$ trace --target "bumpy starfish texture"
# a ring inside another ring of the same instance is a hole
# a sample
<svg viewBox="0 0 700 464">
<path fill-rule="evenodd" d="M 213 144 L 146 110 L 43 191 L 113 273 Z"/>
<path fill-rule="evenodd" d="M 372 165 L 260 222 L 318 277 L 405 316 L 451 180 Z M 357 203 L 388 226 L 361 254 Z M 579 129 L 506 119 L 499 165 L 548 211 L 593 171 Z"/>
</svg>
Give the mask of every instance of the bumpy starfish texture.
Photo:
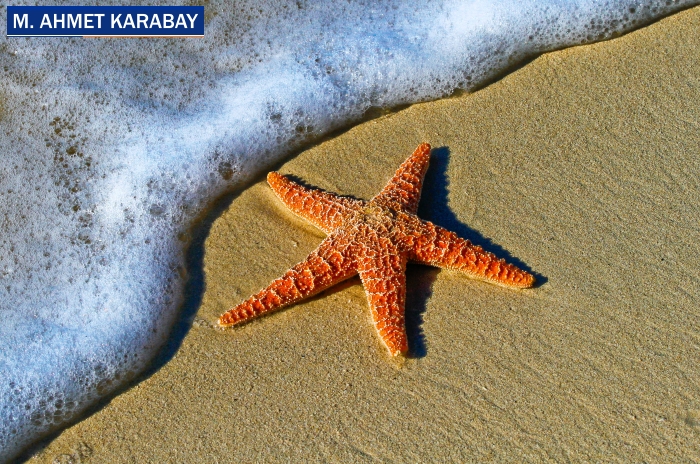
<svg viewBox="0 0 700 464">
<path fill-rule="evenodd" d="M 408 349 L 404 314 L 406 290 L 405 270 L 407 261 L 461 271 L 470 276 L 512 287 L 523 288 L 531 287 L 535 281 L 534 276 L 459 237 L 454 233 L 416 216 L 423 180 L 430 159 L 430 145 L 424 143 L 403 163 L 382 191 L 368 202 L 302 186 L 275 172 L 269 173 L 267 179 L 270 186 L 283 203 L 296 214 L 312 223 L 328 234 L 316 250 L 267 287 L 222 315 L 218 321 L 221 326 L 235 325 L 295 303 L 320 292 L 337 283 L 359 274 L 367 295 L 375 328 L 392 356 L 406 353 Z"/>
</svg>

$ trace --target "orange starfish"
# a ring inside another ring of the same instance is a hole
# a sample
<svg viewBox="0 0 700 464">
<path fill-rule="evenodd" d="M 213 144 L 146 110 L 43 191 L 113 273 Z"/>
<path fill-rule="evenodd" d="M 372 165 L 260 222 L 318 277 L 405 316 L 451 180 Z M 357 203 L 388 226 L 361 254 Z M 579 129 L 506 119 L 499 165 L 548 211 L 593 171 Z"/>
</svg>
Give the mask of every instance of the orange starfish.
<svg viewBox="0 0 700 464">
<path fill-rule="evenodd" d="M 454 233 L 427 221 L 422 220 L 416 215 L 424 176 L 430 159 L 430 144 L 424 143 L 401 165 L 394 176 L 379 194 L 368 202 L 302 186 L 275 172 L 270 172 L 267 177 L 268 183 L 282 202 L 296 214 L 312 223 L 328 234 L 316 250 L 267 287 L 222 315 L 218 322 L 223 327 L 241 323 L 297 302 L 320 292 L 339 282 L 359 274 L 367 295 L 375 328 L 392 356 L 406 353 L 408 349 L 404 313 L 406 289 L 405 268 L 408 261 L 461 271 L 471 276 L 507 286 L 522 288 L 531 287 L 535 281 L 534 276 L 459 237 Z"/>
</svg>

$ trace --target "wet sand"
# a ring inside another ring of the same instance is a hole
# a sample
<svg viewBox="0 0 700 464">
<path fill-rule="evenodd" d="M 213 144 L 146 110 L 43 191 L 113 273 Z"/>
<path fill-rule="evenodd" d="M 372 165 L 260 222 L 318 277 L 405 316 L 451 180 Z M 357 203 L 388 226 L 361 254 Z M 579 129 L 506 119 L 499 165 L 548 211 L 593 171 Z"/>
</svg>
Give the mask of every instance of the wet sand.
<svg viewBox="0 0 700 464">
<path fill-rule="evenodd" d="M 402 364 L 392 361 L 373 330 L 363 289 L 357 277 L 303 303 L 233 330 L 221 331 L 211 328 L 218 316 L 304 258 L 325 235 L 284 208 L 263 180 L 238 195 L 212 226 L 204 248 L 205 292 L 193 325 L 172 361 L 89 417 L 64 431 L 29 462 L 62 462 L 72 457 L 85 462 L 237 462 L 301 460 L 337 462 L 555 461 L 688 462 L 700 457 L 700 82 L 700 9 L 696 7 L 615 40 L 546 54 L 475 94 L 419 105 L 361 125 L 302 153 L 279 168 L 313 186 L 366 199 L 373 197 L 419 143 L 428 142 L 435 148 L 418 214 L 537 274 L 540 287 L 518 291 L 476 281 L 454 272 L 409 264 L 407 315 L 412 356 Z"/>
</svg>

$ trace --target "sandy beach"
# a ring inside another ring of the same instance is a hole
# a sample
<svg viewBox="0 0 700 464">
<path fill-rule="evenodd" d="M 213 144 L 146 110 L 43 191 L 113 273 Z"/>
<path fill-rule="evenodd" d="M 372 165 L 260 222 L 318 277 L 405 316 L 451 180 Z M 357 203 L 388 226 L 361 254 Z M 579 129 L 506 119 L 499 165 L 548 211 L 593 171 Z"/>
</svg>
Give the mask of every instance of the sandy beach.
<svg viewBox="0 0 700 464">
<path fill-rule="evenodd" d="M 191 328 L 170 361 L 82 421 L 65 430 L 31 457 L 28 462 L 274 462 L 278 461 L 369 462 L 599 461 L 604 462 L 696 462 L 700 453 L 700 75 L 700 8 L 693 8 L 611 41 L 546 54 L 474 94 L 418 105 L 360 125 L 302 153 L 277 169 L 316 187 L 369 200 L 420 142 L 431 143 L 433 153 L 418 214 L 534 273 L 542 284 L 533 289 L 513 290 L 470 279 L 458 273 L 409 264 L 407 312 L 411 356 L 402 363 L 391 360 L 373 329 L 363 288 L 357 277 L 312 299 L 238 328 L 222 331 L 213 328 L 219 315 L 273 280 L 315 248 L 325 235 L 284 208 L 263 180 L 234 195 L 208 231 L 203 260 L 205 290 Z"/>
</svg>

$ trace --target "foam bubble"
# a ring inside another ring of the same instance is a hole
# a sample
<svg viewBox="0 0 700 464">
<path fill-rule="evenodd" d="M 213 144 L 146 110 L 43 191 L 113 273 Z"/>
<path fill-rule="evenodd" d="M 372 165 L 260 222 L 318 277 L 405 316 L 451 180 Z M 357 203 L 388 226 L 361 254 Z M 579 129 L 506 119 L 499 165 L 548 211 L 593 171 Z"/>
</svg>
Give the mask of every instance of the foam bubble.
<svg viewBox="0 0 700 464">
<path fill-rule="evenodd" d="M 179 239 L 206 204 L 226 190 L 237 187 L 293 150 L 338 127 L 357 121 L 369 110 L 443 97 L 458 89 L 471 90 L 526 57 L 551 49 L 613 37 L 670 12 L 697 2 L 689 0 L 659 1 L 519 1 L 313 2 L 254 1 L 207 5 L 205 39 L 90 40 L 61 38 L 0 38 L 0 154 L 0 354 L 0 461 L 9 459 L 43 434 L 67 422 L 87 406 L 141 371 L 167 336 L 181 298 L 184 242 Z"/>
</svg>

